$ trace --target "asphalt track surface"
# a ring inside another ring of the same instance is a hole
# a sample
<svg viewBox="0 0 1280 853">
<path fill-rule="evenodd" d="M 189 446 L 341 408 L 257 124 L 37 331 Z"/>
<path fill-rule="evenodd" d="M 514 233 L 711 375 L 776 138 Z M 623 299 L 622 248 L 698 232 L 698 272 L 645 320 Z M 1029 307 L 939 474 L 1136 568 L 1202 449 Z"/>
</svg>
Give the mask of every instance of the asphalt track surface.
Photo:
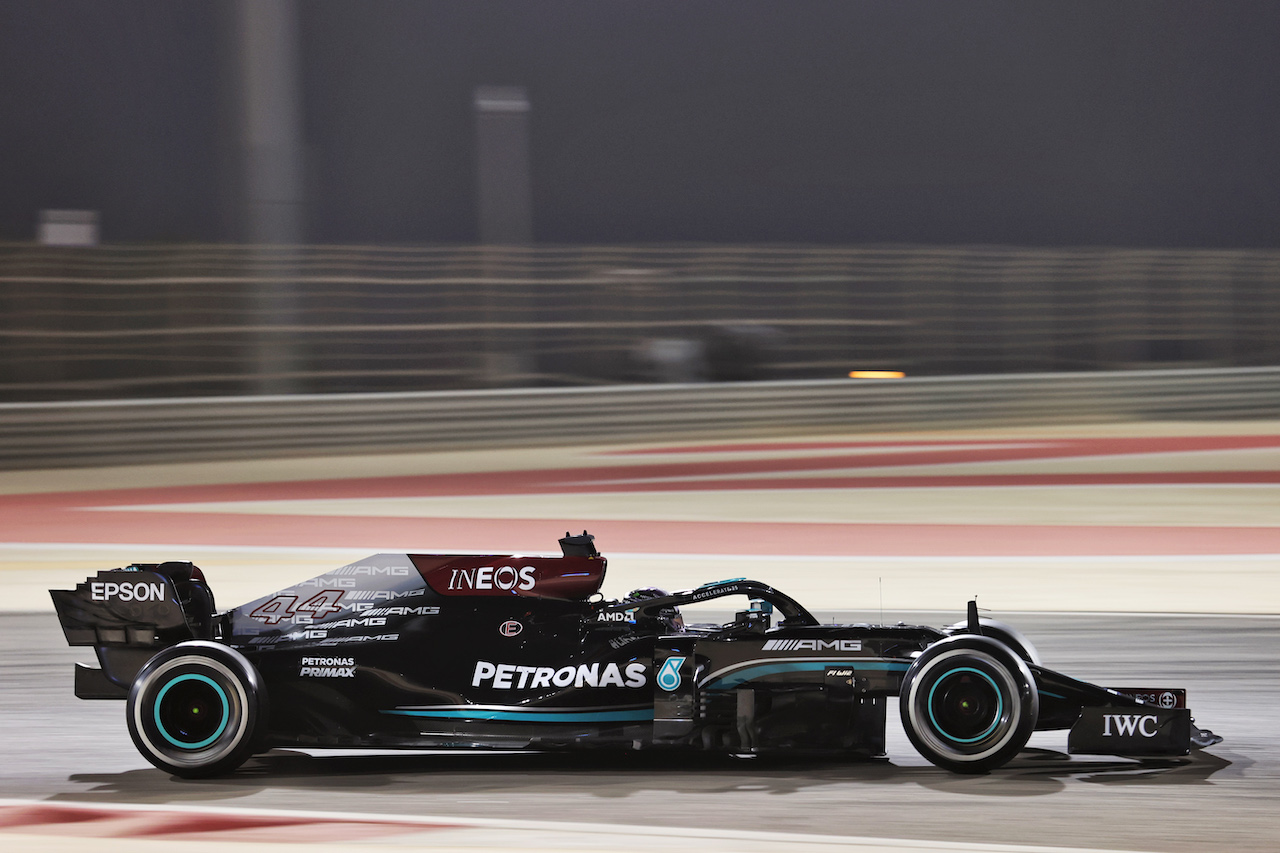
<svg viewBox="0 0 1280 853">
<path fill-rule="evenodd" d="M 253 465 L 258 484 L 234 466 L 0 476 L 0 567 L 13 611 L 0 619 L 0 799 L 423 815 L 1019 845 L 1157 851 L 1280 850 L 1280 561 L 1280 424 L 1235 424 L 1176 430 L 1152 440 L 1148 427 L 1089 436 L 1037 432 L 935 436 L 894 449 L 900 458 L 885 462 L 883 444 L 850 453 L 850 443 L 662 450 L 655 470 L 617 464 L 618 451 L 557 463 L 572 473 L 548 486 L 543 460 L 488 459 L 475 477 L 476 460 L 388 460 L 375 483 L 368 462 L 326 461 L 306 471 Z M 635 558 L 610 564 L 624 587 L 653 572 L 665 586 L 682 586 L 674 566 L 694 561 L 713 579 L 747 561 L 765 581 L 787 573 L 784 587 L 826 619 L 880 621 L 879 610 L 863 610 L 880 575 L 888 581 L 885 617 L 937 625 L 955 620 L 974 587 L 1037 644 L 1046 665 L 1100 684 L 1186 687 L 1197 722 L 1225 736 L 1226 742 L 1185 759 L 1150 761 L 1065 755 L 1065 733 L 1040 733 L 1014 763 L 985 777 L 961 777 L 938 770 L 914 753 L 890 708 L 888 761 L 849 763 L 715 759 L 682 755 L 328 754 L 275 751 L 221 780 L 179 781 L 147 765 L 128 740 L 121 702 L 80 702 L 71 693 L 71 665 L 89 650 L 67 648 L 48 606 L 30 591 L 82 580 L 86 565 L 104 569 L 128 559 L 196 555 L 209 571 L 219 558 L 235 566 L 214 586 L 224 607 L 296 577 L 313 558 L 319 572 L 371 550 L 398 550 L 414 535 L 451 549 L 526 548 L 563 529 L 568 511 Z M 634 849 L 606 832 L 589 843 L 591 849 Z M 289 542 L 314 547 L 312 556 L 286 558 Z M 588 509 L 555 503 L 586 491 Z M 948 612 L 910 612 L 912 600 Z"/>
<path fill-rule="evenodd" d="M 1037 645 L 1047 664 L 1106 685 L 1135 682 L 1187 687 L 1197 721 L 1225 736 L 1225 743 L 1183 759 L 1150 761 L 1065 755 L 1065 733 L 1038 733 L 1029 750 L 1004 769 L 983 777 L 962 777 L 936 769 L 916 755 L 891 716 L 888 761 L 859 763 L 739 760 L 669 755 L 308 754 L 279 750 L 256 759 L 228 778 L 181 782 L 145 763 L 128 739 L 121 702 L 81 702 L 71 694 L 71 667 L 84 651 L 66 648 L 54 620 L 42 614 L 15 614 L 1 618 L 0 797 L 54 801 L 219 806 L 652 825 L 931 840 L 1160 851 L 1275 850 L 1280 823 L 1280 742 L 1275 735 L 1280 701 L 1280 619 L 1265 617 L 1171 617 L 1099 615 L 1020 615 L 1012 619 Z M 936 624 L 944 614 L 908 614 Z M 856 618 L 872 614 L 825 614 Z"/>
</svg>

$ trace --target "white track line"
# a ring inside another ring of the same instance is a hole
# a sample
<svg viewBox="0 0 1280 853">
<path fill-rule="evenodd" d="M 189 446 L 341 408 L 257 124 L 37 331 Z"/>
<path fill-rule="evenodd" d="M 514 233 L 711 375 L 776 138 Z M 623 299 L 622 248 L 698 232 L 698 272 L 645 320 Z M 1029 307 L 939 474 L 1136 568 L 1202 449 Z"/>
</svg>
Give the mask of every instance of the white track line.
<svg viewBox="0 0 1280 853">
<path fill-rule="evenodd" d="M 75 810 L 117 811 L 123 814 L 189 814 L 311 819 L 319 823 L 336 822 L 386 823 L 420 827 L 432 837 L 424 839 L 408 830 L 402 843 L 385 836 L 365 842 L 322 844 L 327 849 L 376 844 L 380 846 L 429 847 L 433 849 L 486 849 L 485 841 L 505 843 L 505 849 L 650 850 L 662 838 L 681 845 L 697 839 L 699 849 L 717 851 L 741 850 L 746 845 L 780 851 L 841 848 L 865 851 L 950 851 L 974 853 L 1118 853 L 1094 848 L 1077 848 L 845 836 L 716 829 L 441 816 L 372 814 L 264 809 L 9 800 L 0 800 L 0 807 L 35 807 Z M 469 843 L 465 830 L 500 830 L 512 837 L 501 840 L 488 833 Z M 255 846 L 277 848 L 290 842 L 234 842 L 234 850 Z M 459 830 L 441 829 L 441 824 L 462 829 L 461 837 L 441 838 L 442 831 L 452 835 Z M 85 847 L 96 847 L 99 839 L 80 838 Z M 551 841 L 551 845 L 539 844 L 539 840 Z M 209 840 L 218 840 L 214 831 Z"/>
</svg>

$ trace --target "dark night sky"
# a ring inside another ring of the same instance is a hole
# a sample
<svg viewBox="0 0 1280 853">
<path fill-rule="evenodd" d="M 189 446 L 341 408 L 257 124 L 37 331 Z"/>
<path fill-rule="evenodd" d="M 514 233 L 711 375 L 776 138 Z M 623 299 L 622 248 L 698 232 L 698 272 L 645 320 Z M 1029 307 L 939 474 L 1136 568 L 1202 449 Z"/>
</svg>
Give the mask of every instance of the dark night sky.
<svg viewBox="0 0 1280 853">
<path fill-rule="evenodd" d="M 300 0 L 310 239 L 319 242 L 425 243 L 475 240 L 472 90 L 479 84 L 526 85 L 533 104 L 531 148 L 535 233 L 542 242 L 730 241 L 988 243 L 1039 245 L 1280 246 L 1280 4 L 1268 2 L 1140 2 L 1136 0 L 842 2 L 827 0 Z M 41 207 L 100 208 L 107 240 L 227 239 L 235 236 L 234 66 L 229 57 L 231 5 L 214 0 L 0 0 L 0 239 L 29 239 Z"/>
</svg>

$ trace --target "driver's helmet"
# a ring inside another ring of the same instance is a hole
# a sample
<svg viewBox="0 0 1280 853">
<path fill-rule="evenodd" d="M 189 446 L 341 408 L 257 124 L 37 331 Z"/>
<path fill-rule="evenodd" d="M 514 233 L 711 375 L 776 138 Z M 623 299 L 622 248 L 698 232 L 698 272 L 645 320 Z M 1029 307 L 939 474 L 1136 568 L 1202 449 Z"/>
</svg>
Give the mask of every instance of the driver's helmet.
<svg viewBox="0 0 1280 853">
<path fill-rule="evenodd" d="M 655 614 L 667 633 L 679 633 L 685 630 L 683 619 L 678 608 L 674 606 L 660 608 Z M 634 590 L 626 596 L 626 601 L 637 601 L 668 596 L 670 593 L 660 588 L 654 587 L 647 587 Z"/>
</svg>

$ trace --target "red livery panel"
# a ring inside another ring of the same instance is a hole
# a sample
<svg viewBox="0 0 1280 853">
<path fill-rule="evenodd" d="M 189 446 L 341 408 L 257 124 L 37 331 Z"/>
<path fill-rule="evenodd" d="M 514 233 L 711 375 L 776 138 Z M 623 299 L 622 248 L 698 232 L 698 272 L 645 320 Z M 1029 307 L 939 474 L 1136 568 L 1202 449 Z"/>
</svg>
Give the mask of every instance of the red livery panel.
<svg viewBox="0 0 1280 853">
<path fill-rule="evenodd" d="M 550 557 L 530 557 L 514 555 L 408 555 L 430 588 L 438 594 L 445 596 L 511 596 L 584 600 L 598 592 L 602 584 L 607 564 L 605 558 L 580 556 Z"/>
</svg>

